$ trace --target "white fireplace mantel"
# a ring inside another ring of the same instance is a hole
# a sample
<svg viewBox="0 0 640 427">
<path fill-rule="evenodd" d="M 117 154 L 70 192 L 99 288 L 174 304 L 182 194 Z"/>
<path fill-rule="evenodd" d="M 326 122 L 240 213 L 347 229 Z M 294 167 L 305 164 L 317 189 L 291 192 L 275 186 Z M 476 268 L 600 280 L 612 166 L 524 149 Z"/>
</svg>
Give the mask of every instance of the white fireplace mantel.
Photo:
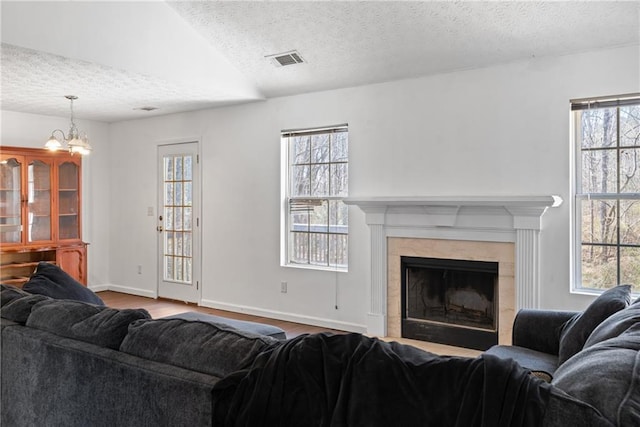
<svg viewBox="0 0 640 427">
<path fill-rule="evenodd" d="M 402 237 L 515 243 L 516 273 L 516 308 L 537 308 L 539 304 L 539 233 L 542 227 L 542 217 L 548 208 L 560 206 L 563 200 L 558 196 L 429 196 L 425 197 L 350 197 L 345 200 L 345 204 L 358 206 L 364 213 L 371 235 L 371 281 L 369 289 L 370 303 L 367 324 L 367 332 L 372 335 L 386 336 L 387 249 L 386 244 L 387 237 Z"/>
<path fill-rule="evenodd" d="M 515 228 L 540 228 L 539 220 L 548 208 L 559 206 L 563 200 L 558 196 L 431 196 L 427 197 L 354 197 L 345 199 L 345 204 L 356 205 L 365 212 L 367 224 L 385 224 L 385 217 L 401 215 L 424 215 L 424 219 L 428 221 L 423 225 L 442 226 L 455 226 L 459 216 L 472 213 L 497 216 L 506 211 L 513 219 Z M 534 222 L 529 221 L 534 218 Z"/>
</svg>

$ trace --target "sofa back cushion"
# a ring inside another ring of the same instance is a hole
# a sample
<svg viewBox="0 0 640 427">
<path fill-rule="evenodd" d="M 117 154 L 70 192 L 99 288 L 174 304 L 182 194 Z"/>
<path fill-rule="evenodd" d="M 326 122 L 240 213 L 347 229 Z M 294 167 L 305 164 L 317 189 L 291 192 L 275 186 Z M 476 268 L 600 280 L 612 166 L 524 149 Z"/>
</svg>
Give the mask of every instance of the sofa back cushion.
<svg viewBox="0 0 640 427">
<path fill-rule="evenodd" d="M 226 325 L 178 319 L 159 319 L 135 322 L 129 326 L 129 331 L 120 348 L 121 351 L 151 360 L 157 361 L 216 376 L 221 378 L 235 371 L 248 367 L 259 353 L 276 345 L 280 342 L 270 337 L 257 335 L 235 329 Z"/>
<path fill-rule="evenodd" d="M 640 323 L 633 326 L 619 336 L 593 345 L 579 352 L 558 368 L 551 383 L 570 395 L 590 404 L 600 411 L 607 419 L 617 426 L 640 425 L 640 366 Z"/>
<path fill-rule="evenodd" d="M 100 305 L 104 305 L 103 301 L 92 291 L 78 282 L 72 277 L 56 265 L 41 261 L 27 283 L 23 286 L 23 290 L 35 294 L 45 295 L 52 298 L 74 300 Z"/>
<path fill-rule="evenodd" d="M 559 349 L 559 363 L 560 365 L 582 349 L 589 336 L 598 325 L 613 314 L 627 307 L 629 304 L 631 296 L 631 285 L 619 285 L 603 292 L 597 299 L 593 301 L 585 311 L 574 316 L 563 324 L 560 332 Z"/>
<path fill-rule="evenodd" d="M 0 311 L 1 317 L 23 325 L 26 323 L 35 305 L 43 301 L 51 300 L 50 298 L 43 295 L 39 295 L 30 295 L 19 298 L 15 298 L 2 307 Z"/>
<path fill-rule="evenodd" d="M 22 298 L 31 295 L 30 293 L 26 292 L 19 288 L 10 285 L 0 284 L 0 307 L 2 307 L 15 299 Z"/>
<path fill-rule="evenodd" d="M 50 332 L 57 335 L 82 341 L 114 349 L 118 349 L 127 332 L 129 324 L 136 320 L 150 318 L 149 313 L 143 309 L 126 309 L 120 310 L 76 301 L 49 299 L 38 303 L 34 306 L 26 322 L 26 326 Z"/>
<path fill-rule="evenodd" d="M 640 322 L 640 304 L 636 301 L 630 306 L 611 315 L 595 328 L 585 343 L 584 348 L 587 348 L 598 343 L 618 336 L 634 325 Z"/>
</svg>

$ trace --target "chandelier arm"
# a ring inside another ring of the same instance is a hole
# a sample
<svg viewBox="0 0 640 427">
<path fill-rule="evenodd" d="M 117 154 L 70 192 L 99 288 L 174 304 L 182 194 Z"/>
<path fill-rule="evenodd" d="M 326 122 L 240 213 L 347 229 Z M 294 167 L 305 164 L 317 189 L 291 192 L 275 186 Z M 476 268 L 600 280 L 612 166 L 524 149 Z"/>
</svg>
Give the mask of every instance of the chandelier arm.
<svg viewBox="0 0 640 427">
<path fill-rule="evenodd" d="M 65 141 L 66 141 L 66 136 L 64 132 L 60 129 L 56 129 L 51 133 L 51 137 L 55 137 L 54 133 L 59 132 L 62 134 L 62 140 Z"/>
</svg>

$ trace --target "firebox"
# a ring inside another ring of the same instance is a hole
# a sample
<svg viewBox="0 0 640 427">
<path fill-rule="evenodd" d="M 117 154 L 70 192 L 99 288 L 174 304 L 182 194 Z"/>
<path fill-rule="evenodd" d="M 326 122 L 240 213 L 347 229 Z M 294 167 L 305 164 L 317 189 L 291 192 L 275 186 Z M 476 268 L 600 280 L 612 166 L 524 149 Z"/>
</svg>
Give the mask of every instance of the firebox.
<svg viewBox="0 0 640 427">
<path fill-rule="evenodd" d="M 498 343 L 497 306 L 498 263 L 466 260 L 407 257 L 402 256 L 401 260 L 402 312 L 402 337 L 481 350 L 485 350 Z"/>
</svg>

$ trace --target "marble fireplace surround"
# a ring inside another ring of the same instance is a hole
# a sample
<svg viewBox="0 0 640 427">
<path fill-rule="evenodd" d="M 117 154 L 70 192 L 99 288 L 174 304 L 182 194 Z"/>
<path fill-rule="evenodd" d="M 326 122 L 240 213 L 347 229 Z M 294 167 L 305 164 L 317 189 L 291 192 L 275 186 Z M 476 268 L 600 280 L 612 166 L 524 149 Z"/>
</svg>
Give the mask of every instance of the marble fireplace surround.
<svg viewBox="0 0 640 427">
<path fill-rule="evenodd" d="M 365 218 L 370 230 L 371 258 L 371 279 L 368 289 L 369 307 L 367 317 L 367 333 L 376 337 L 400 336 L 400 322 L 399 257 L 403 255 L 446 258 L 487 260 L 499 262 L 499 303 L 498 318 L 500 343 L 510 342 L 510 329 L 514 313 L 521 308 L 537 308 L 539 304 L 539 241 L 543 214 L 550 208 L 560 206 L 562 199 L 558 196 L 431 196 L 427 197 L 352 197 L 345 200 L 345 204 L 358 206 L 365 214 Z"/>
<path fill-rule="evenodd" d="M 386 337 L 402 338 L 401 329 L 402 316 L 401 309 L 401 257 L 406 256 L 445 259 L 455 259 L 494 262 L 498 263 L 497 315 L 498 335 L 498 343 L 503 344 L 510 344 L 511 338 L 511 326 L 513 322 L 515 311 L 515 297 L 514 244 L 506 242 L 494 242 L 459 240 L 388 237 L 387 242 L 387 268 L 388 274 L 386 296 L 387 294 L 387 328 Z"/>
</svg>

